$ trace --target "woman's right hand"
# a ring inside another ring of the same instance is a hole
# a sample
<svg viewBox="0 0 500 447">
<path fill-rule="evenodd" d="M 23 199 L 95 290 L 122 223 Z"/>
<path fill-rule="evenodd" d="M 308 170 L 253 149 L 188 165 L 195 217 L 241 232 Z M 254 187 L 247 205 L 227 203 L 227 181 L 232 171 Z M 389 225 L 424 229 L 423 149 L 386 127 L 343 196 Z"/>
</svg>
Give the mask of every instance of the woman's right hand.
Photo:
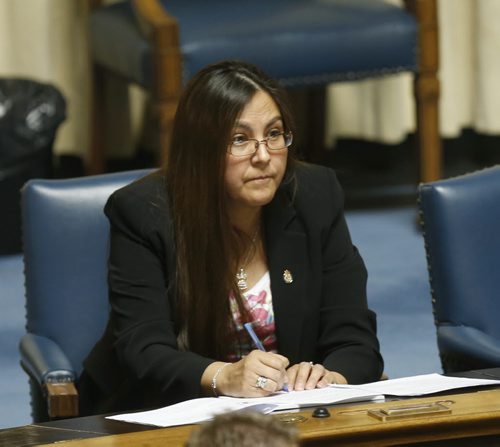
<svg viewBox="0 0 500 447">
<path fill-rule="evenodd" d="M 288 378 L 286 370 L 289 364 L 288 359 L 282 355 L 256 350 L 254 350 L 237 362 L 230 364 L 221 371 L 217 379 L 217 389 L 219 394 L 236 397 L 263 397 L 283 389 L 284 385 L 288 383 Z M 264 383 L 261 387 L 257 386 L 259 377 L 264 378 L 259 381 Z"/>
</svg>

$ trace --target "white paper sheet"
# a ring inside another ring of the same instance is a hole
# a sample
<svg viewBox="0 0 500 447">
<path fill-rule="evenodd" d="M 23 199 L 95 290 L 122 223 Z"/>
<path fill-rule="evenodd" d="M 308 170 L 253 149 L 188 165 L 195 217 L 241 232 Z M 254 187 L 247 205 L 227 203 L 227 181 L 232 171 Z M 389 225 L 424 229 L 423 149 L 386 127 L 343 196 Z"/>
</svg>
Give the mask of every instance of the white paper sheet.
<svg viewBox="0 0 500 447">
<path fill-rule="evenodd" d="M 271 396 L 262 398 L 238 398 L 226 397 L 193 399 L 159 409 L 136 413 L 123 414 L 109 417 L 108 418 L 127 422 L 164 427 L 191 424 L 210 420 L 217 414 L 233 411 L 247 411 L 251 410 L 266 413 L 279 410 L 295 409 L 300 407 L 358 401 L 371 400 L 375 398 L 384 398 L 378 394 L 376 395 L 369 391 L 350 389 L 336 389 L 329 388 L 302 391 L 281 392 Z"/>
<path fill-rule="evenodd" d="M 448 390 L 477 386 L 496 385 L 500 385 L 500 380 L 478 379 L 455 377 L 449 377 L 434 373 L 432 374 L 421 375 L 375 382 L 355 386 L 355 390 L 369 391 L 386 395 L 399 396 L 416 396 L 430 394 Z"/>
<path fill-rule="evenodd" d="M 223 399 L 215 398 L 202 398 L 185 401 L 180 403 L 150 411 L 141 412 L 111 416 L 106 418 L 127 422 L 165 427 L 198 423 L 212 419 L 217 414 L 233 411 L 238 411 L 246 409 L 267 413 L 279 408 L 277 404 L 247 403 L 236 400 Z"/>
<path fill-rule="evenodd" d="M 292 409 L 302 407 L 343 403 L 358 401 L 366 401 L 376 399 L 383 399 L 384 396 L 375 391 L 357 389 L 353 387 L 343 388 L 335 388 L 331 386 L 326 388 L 300 391 L 282 392 L 267 397 L 257 398 L 242 398 L 222 397 L 219 399 L 238 402 L 242 405 L 251 404 L 268 404 L 279 405 L 279 409 Z"/>
<path fill-rule="evenodd" d="M 326 388 L 302 391 L 293 391 L 289 393 L 281 392 L 265 398 L 235 398 L 227 397 L 194 399 L 158 409 L 150 411 L 109 416 L 108 418 L 127 422 L 165 427 L 197 423 L 211 420 L 216 414 L 234 411 L 245 411 L 252 410 L 267 413 L 274 411 L 311 406 L 379 399 L 385 395 L 398 396 L 419 396 L 453 389 L 491 385 L 500 385 L 500 380 L 478 379 L 448 377 L 437 374 L 422 375 L 376 382 L 360 385 L 332 385 Z"/>
</svg>

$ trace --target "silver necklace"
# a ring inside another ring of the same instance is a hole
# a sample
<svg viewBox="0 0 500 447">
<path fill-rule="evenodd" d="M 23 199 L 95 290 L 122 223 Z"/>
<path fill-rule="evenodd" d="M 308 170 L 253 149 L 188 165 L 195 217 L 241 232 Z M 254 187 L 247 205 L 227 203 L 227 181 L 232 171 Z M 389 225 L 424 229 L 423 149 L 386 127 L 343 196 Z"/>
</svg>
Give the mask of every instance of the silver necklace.
<svg viewBox="0 0 500 447">
<path fill-rule="evenodd" d="M 242 291 L 246 290 L 248 287 L 247 277 L 248 278 L 245 268 L 250 260 L 251 250 L 247 255 L 243 266 L 241 266 L 239 270 L 235 275 L 237 283 L 238 288 Z M 260 229 L 260 224 L 256 230 L 251 240 L 252 246 L 254 246 Z"/>
</svg>

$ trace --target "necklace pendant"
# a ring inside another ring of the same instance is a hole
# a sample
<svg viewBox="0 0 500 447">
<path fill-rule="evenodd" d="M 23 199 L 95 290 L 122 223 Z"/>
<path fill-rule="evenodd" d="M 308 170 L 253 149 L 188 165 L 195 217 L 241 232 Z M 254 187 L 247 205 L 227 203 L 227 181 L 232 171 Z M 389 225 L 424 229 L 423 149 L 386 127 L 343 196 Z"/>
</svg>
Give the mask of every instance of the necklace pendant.
<svg viewBox="0 0 500 447">
<path fill-rule="evenodd" d="M 286 268 L 283 272 L 283 279 L 286 284 L 291 284 L 293 281 L 293 277 L 291 271 L 287 269 Z"/>
<path fill-rule="evenodd" d="M 239 289 L 243 291 L 247 289 L 248 285 L 247 280 L 247 275 L 244 269 L 240 268 L 239 272 L 236 275 L 237 285 Z"/>
</svg>

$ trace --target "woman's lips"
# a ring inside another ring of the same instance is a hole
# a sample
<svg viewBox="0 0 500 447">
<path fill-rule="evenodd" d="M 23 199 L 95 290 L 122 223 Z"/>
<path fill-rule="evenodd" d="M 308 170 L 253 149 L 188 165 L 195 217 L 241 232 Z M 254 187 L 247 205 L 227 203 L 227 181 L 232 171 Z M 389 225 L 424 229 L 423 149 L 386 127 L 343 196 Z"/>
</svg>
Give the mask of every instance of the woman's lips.
<svg viewBox="0 0 500 447">
<path fill-rule="evenodd" d="M 271 180 L 271 176 L 264 176 L 260 177 L 255 177 L 249 180 L 249 182 L 256 183 L 265 183 Z"/>
<path fill-rule="evenodd" d="M 248 180 L 248 182 L 259 183 L 264 183 L 272 179 L 272 176 L 268 175 L 269 176 L 262 176 L 254 177 Z"/>
</svg>

